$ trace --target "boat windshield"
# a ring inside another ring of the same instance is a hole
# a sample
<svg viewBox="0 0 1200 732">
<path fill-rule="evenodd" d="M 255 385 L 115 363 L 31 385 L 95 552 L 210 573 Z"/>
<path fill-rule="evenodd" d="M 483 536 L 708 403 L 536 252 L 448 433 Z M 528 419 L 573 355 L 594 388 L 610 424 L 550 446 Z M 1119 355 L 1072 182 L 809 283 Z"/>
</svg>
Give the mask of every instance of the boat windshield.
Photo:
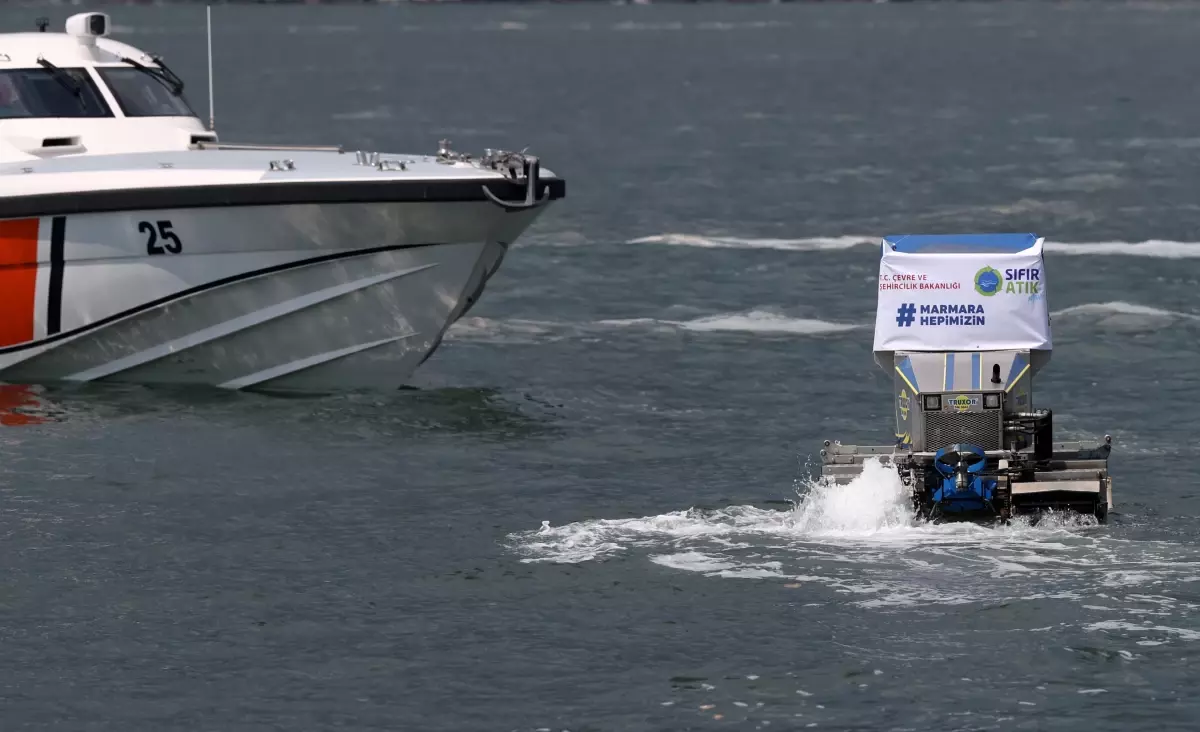
<svg viewBox="0 0 1200 732">
<path fill-rule="evenodd" d="M 104 67 L 96 69 L 109 87 L 125 115 L 129 117 L 178 116 L 197 117 L 182 95 L 175 95 L 167 85 L 152 74 L 135 67 Z"/>
<path fill-rule="evenodd" d="M 0 119 L 108 117 L 113 116 L 93 80 L 82 68 L 51 68 L 21 69 L 0 71 Z"/>
</svg>

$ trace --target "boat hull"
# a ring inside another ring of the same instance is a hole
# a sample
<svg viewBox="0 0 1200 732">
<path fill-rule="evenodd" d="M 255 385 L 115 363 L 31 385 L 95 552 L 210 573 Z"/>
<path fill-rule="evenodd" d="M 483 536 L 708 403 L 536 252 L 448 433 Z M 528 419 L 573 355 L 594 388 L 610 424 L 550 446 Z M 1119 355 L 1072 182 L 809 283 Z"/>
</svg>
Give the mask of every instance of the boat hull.
<svg viewBox="0 0 1200 732">
<path fill-rule="evenodd" d="M 472 305 L 514 241 L 545 208 L 512 212 L 485 202 L 386 203 L 374 202 L 113 211 L 0 221 L 0 317 L 0 379 L 9 383 L 108 382 L 155 384 L 201 384 L 233 389 L 329 390 L 398 387 L 435 351 L 446 329 Z"/>
</svg>

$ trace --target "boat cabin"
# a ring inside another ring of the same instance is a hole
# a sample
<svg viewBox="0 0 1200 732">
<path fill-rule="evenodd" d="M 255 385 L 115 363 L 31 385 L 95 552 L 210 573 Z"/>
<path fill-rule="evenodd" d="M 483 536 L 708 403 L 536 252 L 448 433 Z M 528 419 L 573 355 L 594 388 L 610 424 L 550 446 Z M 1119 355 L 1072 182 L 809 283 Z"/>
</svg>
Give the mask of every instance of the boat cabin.
<svg viewBox="0 0 1200 732">
<path fill-rule="evenodd" d="M 81 13 L 68 18 L 64 33 L 47 32 L 42 22 L 38 31 L 0 34 L 0 164 L 68 155 L 181 150 L 218 139 L 215 133 L 208 130 L 183 95 L 184 83 L 159 59 L 127 44 L 107 38 L 112 25 L 105 13 Z"/>
</svg>

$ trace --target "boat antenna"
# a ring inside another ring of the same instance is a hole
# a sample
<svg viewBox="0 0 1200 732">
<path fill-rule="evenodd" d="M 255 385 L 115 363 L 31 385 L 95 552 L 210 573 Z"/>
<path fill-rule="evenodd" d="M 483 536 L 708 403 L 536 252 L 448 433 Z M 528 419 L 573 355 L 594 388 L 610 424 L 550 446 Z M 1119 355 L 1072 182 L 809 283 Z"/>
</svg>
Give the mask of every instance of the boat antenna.
<svg viewBox="0 0 1200 732">
<path fill-rule="evenodd" d="M 213 86 L 212 44 L 211 5 L 206 5 L 207 23 L 208 61 L 209 104 L 210 108 L 209 131 L 215 130 L 214 115 Z"/>
</svg>

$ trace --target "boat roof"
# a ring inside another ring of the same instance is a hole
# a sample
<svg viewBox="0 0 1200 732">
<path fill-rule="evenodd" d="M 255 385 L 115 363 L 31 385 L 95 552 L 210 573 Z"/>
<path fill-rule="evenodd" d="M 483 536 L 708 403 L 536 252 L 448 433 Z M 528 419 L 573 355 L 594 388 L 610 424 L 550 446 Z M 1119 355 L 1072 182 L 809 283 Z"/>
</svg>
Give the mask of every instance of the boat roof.
<svg viewBox="0 0 1200 732">
<path fill-rule="evenodd" d="M 8 82 L 6 102 L 0 110 L 0 207 L 19 197 L 30 211 L 32 197 L 63 196 L 84 192 L 224 188 L 264 183 L 302 186 L 405 186 L 437 184 L 444 189 L 470 191 L 471 197 L 483 199 L 483 183 L 512 195 L 518 168 L 528 161 L 501 150 L 490 150 L 482 157 L 466 156 L 447 149 L 450 141 L 442 141 L 436 155 L 414 155 L 359 151 L 349 155 L 339 147 L 219 143 L 215 130 L 206 128 L 182 95 L 182 82 L 159 61 L 135 47 L 106 37 L 113 28 L 107 13 L 79 13 L 66 18 L 64 33 L 47 32 L 42 18 L 38 20 L 39 31 L 0 33 L 0 78 Z M 80 83 L 74 90 L 45 78 L 47 73 L 58 75 L 55 69 L 77 69 L 70 75 Z M 564 184 L 551 171 L 539 167 L 539 177 L 558 192 Z M 115 66 L 130 71 L 120 85 L 113 82 L 121 74 L 97 73 L 95 66 Z M 139 74 L 151 69 L 165 73 Z M 164 101 L 168 94 L 179 102 Z"/>
<path fill-rule="evenodd" d="M 137 59 L 145 63 L 150 63 L 150 57 L 142 50 L 107 37 L 90 38 L 94 45 L 81 42 L 79 37 L 65 33 L 48 32 L 35 32 L 0 33 L 0 69 L 19 68 L 39 68 L 37 61 L 40 56 L 59 66 L 119 64 L 122 56 Z"/>
<path fill-rule="evenodd" d="M 993 234 L 945 234 L 925 235 L 909 234 L 884 236 L 884 243 L 892 250 L 899 253 L 1015 253 L 1024 251 L 1034 246 L 1040 237 L 1032 233 L 995 233 Z"/>
</svg>

